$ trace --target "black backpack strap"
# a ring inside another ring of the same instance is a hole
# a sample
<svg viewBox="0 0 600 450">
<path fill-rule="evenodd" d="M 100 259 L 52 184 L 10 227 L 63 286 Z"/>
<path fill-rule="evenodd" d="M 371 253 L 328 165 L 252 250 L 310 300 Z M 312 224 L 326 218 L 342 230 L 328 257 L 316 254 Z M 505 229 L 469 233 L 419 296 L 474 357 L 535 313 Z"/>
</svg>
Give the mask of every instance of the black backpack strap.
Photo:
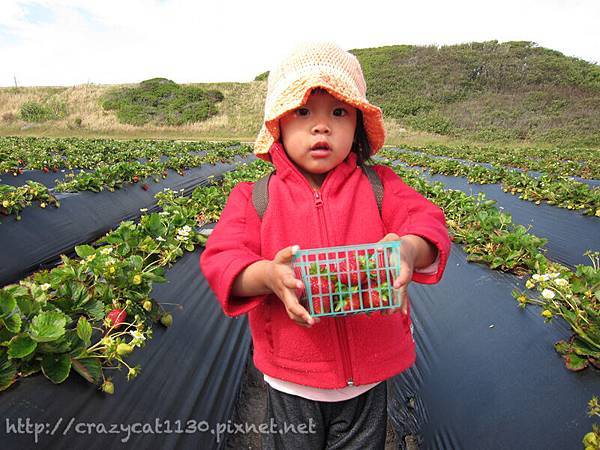
<svg viewBox="0 0 600 450">
<path fill-rule="evenodd" d="M 370 166 L 364 166 L 363 164 L 362 168 L 369 180 L 372 186 L 373 191 L 377 202 L 379 213 L 382 218 L 382 207 L 384 192 L 383 186 L 380 178 L 374 169 Z"/>
<path fill-rule="evenodd" d="M 252 198 L 253 204 L 258 215 L 261 220 L 267 208 L 269 199 L 268 188 L 269 181 L 274 172 L 272 172 L 264 176 L 259 179 L 254 183 L 252 193 Z"/>
</svg>

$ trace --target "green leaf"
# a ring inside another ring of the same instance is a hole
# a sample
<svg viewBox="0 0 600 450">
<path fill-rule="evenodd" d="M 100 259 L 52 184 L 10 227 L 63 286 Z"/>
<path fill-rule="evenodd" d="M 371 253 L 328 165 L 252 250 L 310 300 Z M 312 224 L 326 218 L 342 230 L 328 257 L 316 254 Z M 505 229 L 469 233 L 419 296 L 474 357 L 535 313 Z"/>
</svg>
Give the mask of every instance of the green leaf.
<svg viewBox="0 0 600 450">
<path fill-rule="evenodd" d="M 65 354 L 47 354 L 43 356 L 41 366 L 43 374 L 55 384 L 61 383 L 68 377 L 71 367 L 71 360 L 69 356 Z"/>
<path fill-rule="evenodd" d="M 9 360 L 6 354 L 3 351 L 0 355 L 0 391 L 6 390 L 16 379 L 17 369 L 13 362 Z"/>
<path fill-rule="evenodd" d="M 102 371 L 100 362 L 99 362 L 98 358 L 71 358 L 72 365 L 73 369 L 89 382 L 94 384 L 98 384 L 100 380 Z"/>
<path fill-rule="evenodd" d="M 36 373 L 41 370 L 41 363 L 38 359 L 34 359 L 30 361 L 24 361 L 20 364 L 19 369 L 19 375 L 22 377 L 26 377 Z"/>
<path fill-rule="evenodd" d="M 133 268 L 137 271 L 141 271 L 142 270 L 143 262 L 143 258 L 138 255 L 134 255 L 129 258 L 129 261 Z"/>
<path fill-rule="evenodd" d="M 47 342 L 56 340 L 65 334 L 65 328 L 67 321 L 67 317 L 62 313 L 55 311 L 46 311 L 48 312 L 43 312 L 37 315 L 32 319 L 29 334 L 31 338 L 38 342 Z"/>
<path fill-rule="evenodd" d="M 587 358 L 579 356 L 574 353 L 570 353 L 565 356 L 565 365 L 569 370 L 574 371 L 579 371 L 583 370 L 588 367 L 589 363 Z"/>
<path fill-rule="evenodd" d="M 8 356 L 12 358 L 22 358 L 30 354 L 35 350 L 37 346 L 37 342 L 33 341 L 29 336 L 22 334 L 17 336 L 16 336 L 9 342 L 8 351 Z"/>
<path fill-rule="evenodd" d="M 562 355 L 566 355 L 571 349 L 571 347 L 569 343 L 563 340 L 560 340 L 554 345 L 555 349 L 558 353 Z"/>
<path fill-rule="evenodd" d="M 14 297 L 7 289 L 2 289 L 4 290 L 0 290 L 0 316 L 6 316 L 12 312 L 16 305 L 16 301 Z"/>
<path fill-rule="evenodd" d="M 87 313 L 91 319 L 96 320 L 100 320 L 105 317 L 104 305 L 101 301 L 97 300 L 87 303 L 83 308 Z"/>
<path fill-rule="evenodd" d="M 16 306 L 11 315 L 7 316 L 0 320 L 0 321 L 10 332 L 17 333 L 21 330 L 22 321 L 19 308 Z"/>
<path fill-rule="evenodd" d="M 88 346 L 90 345 L 90 341 L 92 333 L 92 327 L 85 317 L 81 316 L 78 321 L 77 326 L 77 334 L 82 341 Z"/>
<path fill-rule="evenodd" d="M 83 259 L 84 259 L 91 255 L 95 253 L 95 249 L 92 246 L 88 245 L 81 245 L 75 247 L 75 251 L 78 256 Z"/>
</svg>

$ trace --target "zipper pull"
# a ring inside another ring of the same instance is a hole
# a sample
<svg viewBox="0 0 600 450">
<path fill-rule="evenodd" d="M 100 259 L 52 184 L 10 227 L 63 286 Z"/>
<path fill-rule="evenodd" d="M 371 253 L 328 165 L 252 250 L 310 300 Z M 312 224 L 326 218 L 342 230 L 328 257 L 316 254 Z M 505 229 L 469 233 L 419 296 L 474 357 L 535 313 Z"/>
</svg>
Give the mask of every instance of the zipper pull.
<svg viewBox="0 0 600 450">
<path fill-rule="evenodd" d="M 353 379 L 351 378 L 350 377 L 347 381 L 348 386 L 353 386 Z"/>
<path fill-rule="evenodd" d="M 321 198 L 321 196 L 319 192 L 315 192 L 315 203 L 317 207 L 318 207 L 322 206 L 323 202 Z"/>
</svg>

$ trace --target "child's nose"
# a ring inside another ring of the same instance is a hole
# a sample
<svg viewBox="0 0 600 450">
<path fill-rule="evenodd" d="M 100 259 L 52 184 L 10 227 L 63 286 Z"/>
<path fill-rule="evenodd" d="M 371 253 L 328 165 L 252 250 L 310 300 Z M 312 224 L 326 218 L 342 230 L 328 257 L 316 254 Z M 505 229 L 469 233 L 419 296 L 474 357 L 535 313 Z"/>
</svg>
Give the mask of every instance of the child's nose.
<svg viewBox="0 0 600 450">
<path fill-rule="evenodd" d="M 326 134 L 330 133 L 330 129 L 329 125 L 325 121 L 319 120 L 314 124 L 312 129 L 313 133 Z"/>
</svg>

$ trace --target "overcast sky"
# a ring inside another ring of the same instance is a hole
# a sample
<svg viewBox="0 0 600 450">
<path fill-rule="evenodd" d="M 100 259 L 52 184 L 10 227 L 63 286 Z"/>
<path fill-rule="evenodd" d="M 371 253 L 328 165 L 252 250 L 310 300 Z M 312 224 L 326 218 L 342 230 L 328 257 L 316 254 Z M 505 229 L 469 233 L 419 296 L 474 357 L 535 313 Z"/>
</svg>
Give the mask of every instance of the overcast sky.
<svg viewBox="0 0 600 450">
<path fill-rule="evenodd" d="M 262 1 L 240 0 L 0 0 L 0 86 L 13 86 L 15 76 L 19 86 L 131 83 L 158 76 L 169 78 L 177 82 L 248 81 L 269 68 L 301 40 L 333 40 L 345 49 L 374 47 L 399 44 L 442 45 L 489 40 L 527 40 L 597 64 L 600 60 L 600 0 L 427 0 L 413 1 L 353 0 L 331 1 L 324 0 Z"/>
</svg>

